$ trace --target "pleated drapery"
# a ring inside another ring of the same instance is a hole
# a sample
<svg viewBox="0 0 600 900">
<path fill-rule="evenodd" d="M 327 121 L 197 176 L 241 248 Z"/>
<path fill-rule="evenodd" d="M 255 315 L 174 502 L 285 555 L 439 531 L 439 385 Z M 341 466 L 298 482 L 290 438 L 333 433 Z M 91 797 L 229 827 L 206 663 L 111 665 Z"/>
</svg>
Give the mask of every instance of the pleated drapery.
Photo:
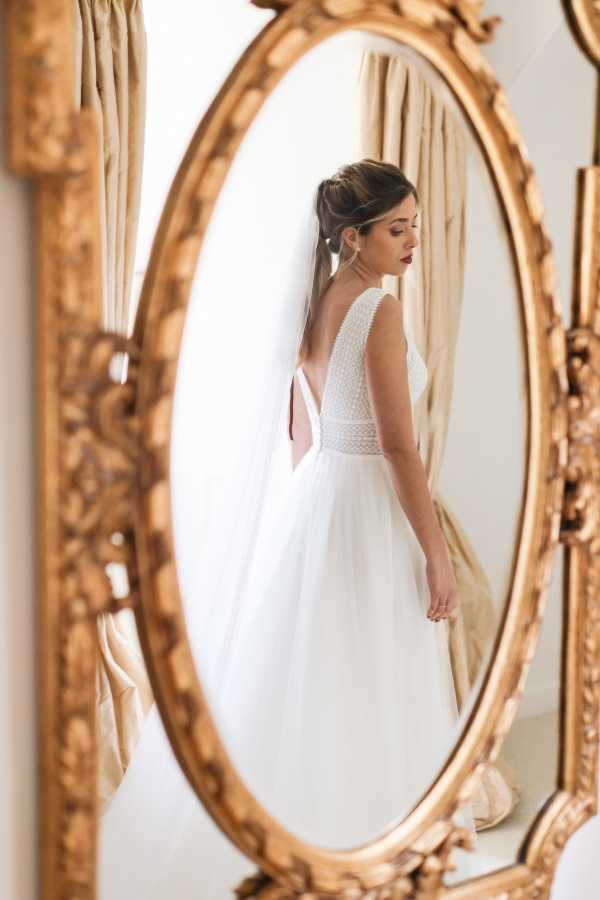
<svg viewBox="0 0 600 900">
<path fill-rule="evenodd" d="M 74 0 L 76 28 L 75 42 L 76 102 L 78 106 L 91 108 L 97 111 L 101 138 L 101 196 L 103 273 L 102 292 L 102 324 L 105 329 L 127 335 L 130 330 L 130 299 L 140 201 L 146 97 L 146 39 L 141 0 Z M 103 614 L 98 619 L 97 719 L 99 758 L 99 797 L 102 808 L 106 806 L 123 777 L 153 698 L 131 610 L 125 610 L 115 615 Z"/>
<path fill-rule="evenodd" d="M 404 304 L 411 331 L 429 370 L 429 384 L 414 411 L 415 434 L 424 463 L 438 519 L 448 547 L 458 584 L 459 608 L 448 619 L 450 648 L 454 685 L 459 709 L 464 707 L 497 626 L 490 584 L 463 529 L 436 490 L 444 454 L 453 389 L 454 359 L 462 304 L 464 277 L 468 147 L 463 129 L 416 65 L 408 58 L 365 51 L 361 63 L 358 92 L 361 112 L 361 155 L 397 164 L 417 189 L 423 214 L 421 242 L 411 275 L 416 281 L 410 304 Z M 478 831 L 493 825 L 508 816 L 521 796 L 512 770 L 501 757 L 488 767 L 472 804 Z M 403 280 L 385 276 L 391 292 L 402 296 Z"/>
</svg>

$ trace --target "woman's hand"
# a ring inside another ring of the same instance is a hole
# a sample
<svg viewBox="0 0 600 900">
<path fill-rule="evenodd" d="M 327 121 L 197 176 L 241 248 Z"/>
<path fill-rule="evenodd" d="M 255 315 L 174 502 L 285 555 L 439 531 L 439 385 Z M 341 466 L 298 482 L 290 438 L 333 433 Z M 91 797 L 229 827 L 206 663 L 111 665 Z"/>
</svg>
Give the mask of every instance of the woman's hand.
<svg viewBox="0 0 600 900">
<path fill-rule="evenodd" d="M 457 584 L 453 568 L 446 551 L 428 560 L 426 566 L 426 571 L 431 597 L 430 605 L 427 612 L 427 617 L 434 622 L 446 618 L 458 606 Z"/>
</svg>

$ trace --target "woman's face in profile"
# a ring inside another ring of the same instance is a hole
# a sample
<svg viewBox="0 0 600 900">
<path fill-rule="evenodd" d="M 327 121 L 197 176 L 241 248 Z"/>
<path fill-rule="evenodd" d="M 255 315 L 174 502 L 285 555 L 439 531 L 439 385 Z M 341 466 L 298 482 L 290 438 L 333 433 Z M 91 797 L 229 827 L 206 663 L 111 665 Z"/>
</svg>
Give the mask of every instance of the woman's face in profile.
<svg viewBox="0 0 600 900">
<path fill-rule="evenodd" d="M 387 212 L 382 220 L 375 223 L 368 234 L 359 235 L 360 257 L 363 263 L 378 273 L 402 276 L 414 261 L 414 252 L 419 243 L 418 234 L 419 216 L 415 198 L 411 193 L 407 198 Z"/>
</svg>

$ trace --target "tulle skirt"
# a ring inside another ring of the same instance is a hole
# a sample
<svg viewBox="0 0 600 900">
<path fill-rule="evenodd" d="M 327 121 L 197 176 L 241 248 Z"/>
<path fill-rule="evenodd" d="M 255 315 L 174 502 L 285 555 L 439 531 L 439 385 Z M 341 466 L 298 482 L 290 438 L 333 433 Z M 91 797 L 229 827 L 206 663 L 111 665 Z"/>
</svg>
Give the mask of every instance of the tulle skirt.
<svg viewBox="0 0 600 900">
<path fill-rule="evenodd" d="M 348 848 L 372 839 L 405 816 L 429 787 L 456 739 L 457 711 L 449 657 L 447 621 L 432 622 L 425 617 L 430 600 L 424 554 L 397 497 L 387 461 L 379 455 L 353 455 L 312 447 L 296 468 L 288 486 L 263 528 L 224 662 L 213 682 L 213 712 L 229 753 L 242 778 L 264 806 L 301 839 L 326 847 Z"/>
<path fill-rule="evenodd" d="M 197 662 L 214 715 L 234 765 L 260 801 L 300 838 L 323 847 L 350 848 L 385 831 L 408 813 L 436 777 L 457 736 L 457 714 L 448 654 L 446 621 L 434 623 L 425 618 L 429 602 L 424 555 L 396 496 L 387 463 L 381 456 L 353 456 L 312 448 L 301 461 L 260 530 L 257 553 L 244 580 L 245 594 L 235 614 L 214 603 L 221 619 L 206 618 L 197 643 Z M 128 900 L 132 895 L 147 900 L 206 898 L 212 900 L 233 896 L 235 886 L 257 868 L 224 837 L 195 796 L 176 762 L 155 707 L 150 712 L 130 766 L 102 821 L 99 855 L 99 895 L 102 900 Z M 461 854 L 456 874 L 465 878 L 496 867 L 497 861 Z M 468 808 L 456 817 L 457 823 L 474 829 Z"/>
</svg>

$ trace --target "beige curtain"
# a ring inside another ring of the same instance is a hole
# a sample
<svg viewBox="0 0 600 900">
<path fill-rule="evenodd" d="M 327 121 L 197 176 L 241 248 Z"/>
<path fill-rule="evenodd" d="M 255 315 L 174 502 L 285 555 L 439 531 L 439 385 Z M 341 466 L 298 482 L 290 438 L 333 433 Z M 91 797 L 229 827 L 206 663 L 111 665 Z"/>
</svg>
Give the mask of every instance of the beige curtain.
<svg viewBox="0 0 600 900">
<path fill-rule="evenodd" d="M 101 133 L 101 186 L 103 227 L 103 324 L 105 329 L 128 334 L 131 287 L 140 199 L 145 112 L 146 68 L 146 43 L 141 0 L 74 0 L 76 25 L 76 103 L 97 110 Z M 99 733 L 99 796 L 104 809 L 122 779 L 153 698 L 131 611 L 125 610 L 115 615 L 102 615 L 98 622 L 99 663 L 97 674 L 98 729 Z"/>
<path fill-rule="evenodd" d="M 449 618 L 450 652 L 457 703 L 461 709 L 468 699 L 484 655 L 495 635 L 496 619 L 490 586 L 463 529 L 436 490 L 445 448 L 453 386 L 454 359 L 462 302 L 464 275 L 468 148 L 464 131 L 444 100 L 444 90 L 433 92 L 418 65 L 410 59 L 368 52 L 362 58 L 359 82 L 361 118 L 361 155 L 397 164 L 418 189 L 422 214 L 421 243 L 411 275 L 414 279 L 409 302 L 404 303 L 405 315 L 429 370 L 429 384 L 415 407 L 415 431 L 440 525 L 449 548 L 459 588 L 460 606 Z M 510 813 L 521 796 L 513 772 L 501 758 L 489 767 L 473 804 L 478 831 L 499 822 Z M 386 287 L 404 299 L 407 292 L 406 280 L 389 277 Z"/>
</svg>

